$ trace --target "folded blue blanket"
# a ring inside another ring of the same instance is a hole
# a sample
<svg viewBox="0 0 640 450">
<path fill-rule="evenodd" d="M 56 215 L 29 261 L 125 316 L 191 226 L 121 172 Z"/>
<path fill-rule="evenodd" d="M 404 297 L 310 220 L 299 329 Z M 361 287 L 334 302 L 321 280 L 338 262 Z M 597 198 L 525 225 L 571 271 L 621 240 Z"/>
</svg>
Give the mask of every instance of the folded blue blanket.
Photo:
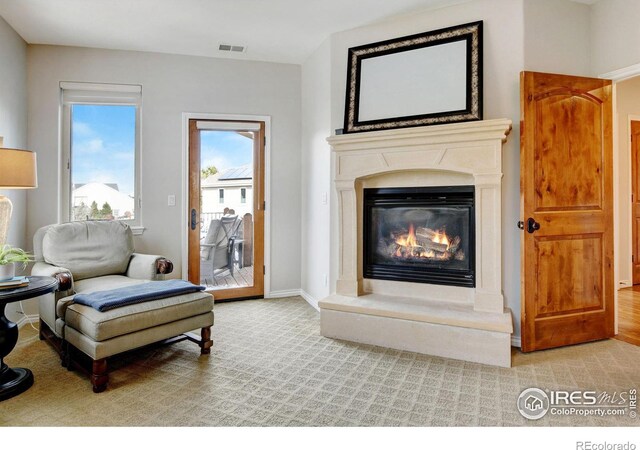
<svg viewBox="0 0 640 450">
<path fill-rule="evenodd" d="M 182 280 L 173 280 L 156 281 L 104 291 L 82 294 L 77 294 L 74 298 L 74 303 L 85 305 L 102 312 L 110 310 L 118 307 L 184 294 L 205 290 L 204 286 L 195 285 L 189 282 Z"/>
</svg>

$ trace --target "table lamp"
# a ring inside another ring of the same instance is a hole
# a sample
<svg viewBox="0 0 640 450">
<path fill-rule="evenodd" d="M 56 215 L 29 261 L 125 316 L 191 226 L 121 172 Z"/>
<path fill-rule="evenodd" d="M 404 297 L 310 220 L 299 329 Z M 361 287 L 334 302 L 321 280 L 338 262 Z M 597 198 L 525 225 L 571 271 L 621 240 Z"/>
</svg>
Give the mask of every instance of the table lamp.
<svg viewBox="0 0 640 450">
<path fill-rule="evenodd" d="M 0 143 L 0 189 L 20 189 L 37 188 L 37 183 L 36 153 L 26 150 L 2 148 Z M 6 196 L 0 195 L 0 246 L 6 243 L 8 230 L 12 209 L 12 203 Z"/>
</svg>

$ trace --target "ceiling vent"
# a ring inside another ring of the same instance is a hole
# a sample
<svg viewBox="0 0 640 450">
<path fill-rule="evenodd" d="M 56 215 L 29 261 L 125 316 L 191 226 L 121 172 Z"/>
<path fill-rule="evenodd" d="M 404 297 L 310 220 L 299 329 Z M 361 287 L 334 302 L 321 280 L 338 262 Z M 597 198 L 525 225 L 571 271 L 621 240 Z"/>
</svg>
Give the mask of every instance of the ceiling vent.
<svg viewBox="0 0 640 450">
<path fill-rule="evenodd" d="M 241 53 L 245 52 L 246 48 L 245 46 L 234 45 L 224 44 L 220 44 L 219 46 L 219 50 L 222 51 L 237 52 Z"/>
</svg>

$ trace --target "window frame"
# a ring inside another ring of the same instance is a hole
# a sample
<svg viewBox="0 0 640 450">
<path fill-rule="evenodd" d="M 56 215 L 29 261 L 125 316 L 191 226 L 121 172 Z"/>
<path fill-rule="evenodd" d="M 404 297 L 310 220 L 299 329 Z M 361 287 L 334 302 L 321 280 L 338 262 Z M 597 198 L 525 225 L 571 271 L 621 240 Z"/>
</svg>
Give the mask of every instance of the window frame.
<svg viewBox="0 0 640 450">
<path fill-rule="evenodd" d="M 247 189 L 245 188 L 241 188 L 240 191 L 240 196 L 241 200 L 240 203 L 242 204 L 246 204 L 246 197 Z"/>
<path fill-rule="evenodd" d="M 219 188 L 219 204 L 224 204 L 225 196 L 225 189 L 223 188 Z"/>
<path fill-rule="evenodd" d="M 134 189 L 134 220 L 116 220 L 128 224 L 136 235 L 143 233 L 141 188 L 141 127 L 142 85 L 128 85 L 97 83 L 69 82 L 60 82 L 61 137 L 59 198 L 58 223 L 71 222 L 72 180 L 71 173 L 72 169 L 71 148 L 71 112 L 73 105 L 124 106 L 135 106 Z"/>
</svg>

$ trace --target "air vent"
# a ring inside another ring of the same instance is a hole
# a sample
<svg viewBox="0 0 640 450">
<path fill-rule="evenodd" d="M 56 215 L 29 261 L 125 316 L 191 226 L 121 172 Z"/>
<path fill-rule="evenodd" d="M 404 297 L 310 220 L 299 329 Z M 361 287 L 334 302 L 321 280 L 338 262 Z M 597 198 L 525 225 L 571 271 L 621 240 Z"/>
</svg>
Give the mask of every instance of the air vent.
<svg viewBox="0 0 640 450">
<path fill-rule="evenodd" d="M 245 46 L 234 45 L 224 44 L 220 44 L 219 46 L 219 50 L 221 51 L 238 52 L 240 53 L 245 52 L 246 48 Z"/>
</svg>

